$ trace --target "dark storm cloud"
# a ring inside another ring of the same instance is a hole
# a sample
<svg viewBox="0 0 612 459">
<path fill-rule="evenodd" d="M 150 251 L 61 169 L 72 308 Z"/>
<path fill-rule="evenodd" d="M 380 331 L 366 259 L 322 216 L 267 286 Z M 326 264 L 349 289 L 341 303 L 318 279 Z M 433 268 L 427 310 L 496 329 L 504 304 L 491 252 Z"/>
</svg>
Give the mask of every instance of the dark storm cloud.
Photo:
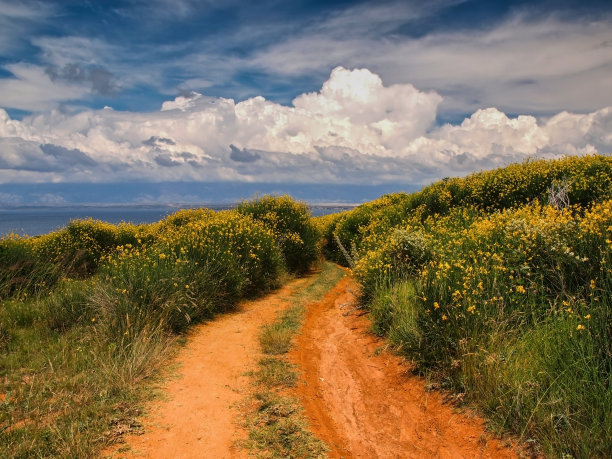
<svg viewBox="0 0 612 459">
<path fill-rule="evenodd" d="M 111 95 L 117 93 L 117 88 L 113 81 L 113 74 L 102 66 L 86 66 L 75 63 L 70 63 L 60 67 L 53 65 L 46 68 L 45 72 L 53 80 L 61 80 L 69 82 L 82 83 L 90 83 L 92 91 L 104 95 Z"/>
<path fill-rule="evenodd" d="M 159 165 L 163 167 L 176 167 L 181 165 L 182 163 L 172 158 L 171 155 L 167 154 L 158 154 L 154 159 L 155 162 Z"/>
<path fill-rule="evenodd" d="M 160 145 L 174 145 L 176 144 L 172 139 L 168 138 L 155 136 L 151 136 L 150 138 L 144 141 L 142 141 L 142 144 L 146 146 L 150 146 L 154 147 Z"/>
<path fill-rule="evenodd" d="M 251 150 L 244 148 L 241 150 L 232 144 L 230 146 L 231 152 L 230 157 L 233 161 L 247 163 L 254 162 L 261 158 L 261 157 L 258 153 Z"/>
<path fill-rule="evenodd" d="M 64 147 L 52 144 L 44 144 L 39 146 L 44 154 L 51 156 L 61 163 L 63 164 L 75 166 L 96 166 L 97 162 L 79 149 L 68 149 Z"/>
</svg>

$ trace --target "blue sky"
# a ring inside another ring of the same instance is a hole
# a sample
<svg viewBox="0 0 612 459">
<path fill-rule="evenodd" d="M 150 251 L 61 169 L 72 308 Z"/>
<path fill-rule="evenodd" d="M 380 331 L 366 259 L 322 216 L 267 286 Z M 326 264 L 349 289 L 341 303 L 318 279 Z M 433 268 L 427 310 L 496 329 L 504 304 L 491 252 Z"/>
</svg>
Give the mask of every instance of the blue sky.
<svg viewBox="0 0 612 459">
<path fill-rule="evenodd" d="M 611 153 L 612 143 L 612 10 L 608 2 L 548 1 L 307 1 L 163 0 L 129 1 L 0 1 L 0 184 L 26 183 L 216 182 L 423 184 L 448 175 L 459 175 L 533 157 L 556 157 L 564 154 Z M 0 191 L 0 202 L 19 201 L 19 194 Z"/>
</svg>

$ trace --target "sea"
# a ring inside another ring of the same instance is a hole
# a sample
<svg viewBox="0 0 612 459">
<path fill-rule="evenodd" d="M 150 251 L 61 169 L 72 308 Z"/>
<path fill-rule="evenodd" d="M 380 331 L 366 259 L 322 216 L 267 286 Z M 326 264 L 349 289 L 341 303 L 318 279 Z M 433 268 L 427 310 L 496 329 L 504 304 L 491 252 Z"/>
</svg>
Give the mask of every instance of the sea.
<svg viewBox="0 0 612 459">
<path fill-rule="evenodd" d="M 215 210 L 220 210 L 235 207 L 231 205 L 223 204 L 215 205 L 207 204 L 202 206 L 186 205 L 127 205 L 46 207 L 40 206 L 19 207 L 0 209 L 0 238 L 12 233 L 24 236 L 35 236 L 52 232 L 62 228 L 74 219 L 85 219 L 90 218 L 115 224 L 123 222 L 138 224 L 156 222 L 181 209 L 188 208 L 206 207 Z M 355 205 L 341 204 L 310 204 L 312 216 L 320 216 L 352 209 Z"/>
</svg>

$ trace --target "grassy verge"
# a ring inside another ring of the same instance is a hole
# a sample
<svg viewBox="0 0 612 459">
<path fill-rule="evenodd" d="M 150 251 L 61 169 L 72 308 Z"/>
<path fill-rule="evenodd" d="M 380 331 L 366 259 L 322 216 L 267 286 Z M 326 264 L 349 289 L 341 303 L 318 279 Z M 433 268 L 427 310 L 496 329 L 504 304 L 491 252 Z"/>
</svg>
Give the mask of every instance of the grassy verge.
<svg viewBox="0 0 612 459">
<path fill-rule="evenodd" d="M 0 457 L 91 457 L 127 432 L 141 429 L 137 419 L 142 405 L 150 396 L 156 375 L 183 334 L 191 325 L 232 309 L 240 299 L 264 294 L 279 286 L 286 277 L 289 248 L 284 242 L 288 237 L 309 256 L 314 242 L 304 239 L 313 229 L 306 207 L 287 198 L 271 198 L 249 205 L 250 213 L 201 209 L 180 211 L 161 222 L 150 225 L 115 225 L 89 220 L 71 222 L 65 229 L 34 238 L 11 236 L 0 239 Z M 274 220 L 274 226 L 259 218 L 259 206 L 266 206 L 266 218 Z M 298 258 L 299 253 L 292 248 L 290 254 Z"/>
<path fill-rule="evenodd" d="M 247 417 L 246 423 L 249 431 L 249 438 L 244 445 L 255 452 L 258 457 L 273 458 L 301 457 L 306 458 L 324 457 L 327 447 L 323 442 L 315 437 L 308 429 L 308 424 L 298 400 L 290 394 L 290 388 L 296 385 L 297 377 L 294 365 L 287 361 L 286 356 L 292 345 L 292 339 L 299 329 L 308 303 L 319 301 L 344 275 L 343 271 L 331 263 L 326 262 L 312 284 L 296 293 L 289 298 L 291 305 L 273 323 L 263 327 L 259 337 L 261 347 L 266 356 L 260 360 L 256 371 L 252 375 L 257 388 L 253 396 L 252 411 Z"/>
<path fill-rule="evenodd" d="M 153 332 L 134 341 L 131 349 L 117 351 L 102 340 L 95 321 L 73 327 L 62 333 L 48 327 L 44 308 L 36 301 L 25 302 L 5 303 L 0 315 L 0 322 L 10 325 L 10 339 L 0 355 L 0 372 L 2 376 L 2 392 L 0 402 L 0 457 L 89 457 L 102 445 L 111 443 L 122 434 L 141 429 L 136 417 L 140 414 L 142 402 L 150 397 L 152 392 L 139 383 L 151 376 L 171 350 L 171 339 Z"/>
</svg>

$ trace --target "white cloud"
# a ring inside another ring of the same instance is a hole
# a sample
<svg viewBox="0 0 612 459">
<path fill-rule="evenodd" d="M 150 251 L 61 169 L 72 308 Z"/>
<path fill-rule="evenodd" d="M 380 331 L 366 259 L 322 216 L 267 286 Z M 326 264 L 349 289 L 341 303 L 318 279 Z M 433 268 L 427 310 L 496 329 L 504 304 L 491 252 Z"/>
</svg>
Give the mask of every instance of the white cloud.
<svg viewBox="0 0 612 459">
<path fill-rule="evenodd" d="M 110 109 L 69 113 L 53 110 L 29 116 L 20 121 L 12 119 L 0 109 L 0 181 L 64 181 L 181 180 L 214 181 L 221 180 L 285 182 L 356 183 L 423 183 L 446 176 L 465 174 L 475 170 L 498 166 L 530 156 L 554 156 L 612 151 L 612 106 L 587 114 L 562 112 L 548 119 L 538 119 L 532 116 L 510 117 L 496 108 L 478 110 L 459 125 L 435 126 L 436 111 L 443 99 L 437 93 L 420 91 L 410 84 L 384 85 L 380 77 L 366 69 L 348 70 L 338 66 L 318 92 L 302 94 L 295 99 L 292 106 L 284 106 L 257 96 L 237 103 L 231 99 L 208 97 L 194 93 L 165 102 L 159 111 L 148 113 L 121 112 Z"/>
<path fill-rule="evenodd" d="M 521 116 L 511 119 L 505 114 L 494 108 L 479 110 L 470 117 L 463 121 L 460 126 L 445 125 L 436 131 L 435 138 L 448 144 L 457 154 L 467 152 L 479 159 L 484 158 L 492 154 L 507 155 L 534 155 L 549 142 L 547 134 L 538 126 L 536 118 L 532 116 Z"/>
<path fill-rule="evenodd" d="M 25 64 L 11 64 L 3 67 L 12 73 L 14 77 L 0 79 L 0 106 L 5 107 L 31 111 L 46 110 L 56 107 L 58 103 L 71 100 L 75 100 L 84 96 L 88 91 L 87 87 L 83 85 L 66 84 L 61 81 L 53 81 L 42 67 Z"/>
<path fill-rule="evenodd" d="M 612 107 L 608 107 L 586 115 L 581 115 L 565 112 L 560 113 L 548 120 L 543 128 L 549 137 L 549 150 L 557 151 L 569 154 L 589 153 L 595 151 L 606 153 L 612 153 Z"/>
<path fill-rule="evenodd" d="M 53 14 L 55 7 L 48 2 L 36 1 L 29 1 L 17 2 L 14 0 L 0 0 L 0 31 L 0 52 L 5 55 L 19 47 L 29 34 L 32 26 L 44 22 Z"/>
<path fill-rule="evenodd" d="M 334 18 L 305 30 L 301 34 L 260 51 L 248 63 L 262 70 L 291 77 L 325 71 L 339 64 L 352 67 L 366 67 L 378 73 L 388 83 L 413 82 L 417 87 L 435 90 L 446 98 L 441 110 L 450 113 L 466 113 L 493 106 L 511 113 L 554 113 L 562 110 L 591 111 L 612 104 L 612 47 L 612 16 L 604 16 L 595 21 L 567 20 L 552 16 L 535 20 L 524 14 L 519 14 L 499 24 L 466 30 L 436 31 L 417 38 L 396 34 L 384 39 L 369 27 L 370 16 L 364 14 L 361 21 L 353 16 L 344 21 Z M 386 9 L 381 7 L 373 9 L 379 25 L 391 27 L 410 18 L 410 9 Z"/>
</svg>

